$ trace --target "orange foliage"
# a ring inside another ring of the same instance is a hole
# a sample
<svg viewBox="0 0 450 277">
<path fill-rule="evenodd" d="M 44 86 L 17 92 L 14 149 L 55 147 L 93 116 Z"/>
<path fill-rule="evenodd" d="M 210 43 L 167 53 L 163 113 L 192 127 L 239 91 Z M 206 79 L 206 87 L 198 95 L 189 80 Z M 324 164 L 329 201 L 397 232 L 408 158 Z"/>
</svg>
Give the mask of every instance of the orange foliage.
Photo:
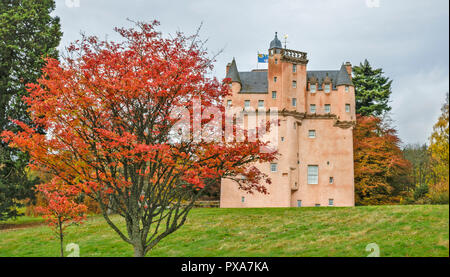
<svg viewBox="0 0 450 277">
<path fill-rule="evenodd" d="M 371 116 L 357 116 L 357 125 L 354 131 L 354 151 L 355 189 L 356 205 L 378 205 L 399 203 L 404 192 L 404 185 L 396 183 L 401 176 L 406 176 L 411 168 L 411 164 L 405 159 L 399 146 L 400 141 L 396 134 L 395 129 L 384 126 L 380 118 Z"/>
</svg>

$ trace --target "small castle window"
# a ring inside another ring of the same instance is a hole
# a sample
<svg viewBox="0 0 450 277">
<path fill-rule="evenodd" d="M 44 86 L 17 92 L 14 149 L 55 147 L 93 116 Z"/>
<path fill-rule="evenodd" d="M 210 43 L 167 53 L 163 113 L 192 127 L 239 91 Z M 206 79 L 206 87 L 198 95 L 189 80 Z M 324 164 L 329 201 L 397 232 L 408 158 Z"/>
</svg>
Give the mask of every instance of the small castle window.
<svg viewBox="0 0 450 277">
<path fill-rule="evenodd" d="M 297 200 L 297 207 L 302 207 L 302 200 Z"/>
<path fill-rule="evenodd" d="M 241 201 L 243 204 L 245 202 L 245 198 L 246 197 L 242 196 Z"/>
<path fill-rule="evenodd" d="M 311 138 L 316 138 L 316 131 L 314 130 L 309 130 L 308 133 L 308 137 Z"/>
<path fill-rule="evenodd" d="M 277 92 L 276 91 L 272 91 L 272 99 L 276 99 L 277 97 Z"/>
<path fill-rule="evenodd" d="M 316 113 L 316 105 L 314 104 L 310 104 L 310 113 Z"/>
<path fill-rule="evenodd" d="M 296 73 L 297 71 L 297 65 L 295 64 L 293 64 L 293 68 L 292 69 L 293 73 Z"/>
<path fill-rule="evenodd" d="M 292 98 L 292 106 L 295 107 L 296 107 L 297 103 L 297 99 L 296 98 Z"/>
<path fill-rule="evenodd" d="M 264 108 L 264 100 L 259 100 L 258 103 L 258 108 Z"/>
<path fill-rule="evenodd" d="M 334 206 L 334 199 L 329 199 L 329 206 Z"/>
<path fill-rule="evenodd" d="M 227 107 L 231 107 L 232 103 L 232 100 L 228 100 L 227 103 Z"/>
<path fill-rule="evenodd" d="M 271 172 L 277 172 L 277 163 L 271 163 L 270 166 Z"/>
<path fill-rule="evenodd" d="M 349 86 L 345 86 L 345 92 L 349 92 Z"/>
<path fill-rule="evenodd" d="M 314 84 L 310 84 L 310 91 L 311 93 L 315 93 L 316 91 L 316 85 Z"/>
<path fill-rule="evenodd" d="M 294 79 L 294 81 L 292 81 L 292 86 L 293 88 L 297 88 L 297 83 Z"/>
<path fill-rule="evenodd" d="M 274 82 L 277 82 L 277 77 L 274 77 Z"/>
<path fill-rule="evenodd" d="M 281 137 L 281 141 L 284 142 L 284 137 Z"/>
<path fill-rule="evenodd" d="M 278 64 L 278 59 L 275 59 L 275 64 Z"/>
<path fill-rule="evenodd" d="M 315 207 L 320 207 L 322 205 L 318 204 L 315 204 Z"/>
<path fill-rule="evenodd" d="M 330 84 L 325 84 L 325 90 L 324 88 L 325 93 L 329 93 L 330 91 Z"/>
<path fill-rule="evenodd" d="M 333 177 L 329 177 L 329 183 L 332 184 L 333 184 L 334 180 L 334 178 Z"/>
<path fill-rule="evenodd" d="M 348 113 L 350 113 L 350 104 L 346 104 L 345 107 L 345 111 Z"/>
<path fill-rule="evenodd" d="M 325 113 L 330 113 L 331 111 L 331 105 L 330 104 L 326 104 L 325 103 L 324 108 Z"/>
<path fill-rule="evenodd" d="M 249 108 L 250 106 L 250 100 L 245 100 L 244 102 L 244 106 L 245 108 Z"/>
</svg>

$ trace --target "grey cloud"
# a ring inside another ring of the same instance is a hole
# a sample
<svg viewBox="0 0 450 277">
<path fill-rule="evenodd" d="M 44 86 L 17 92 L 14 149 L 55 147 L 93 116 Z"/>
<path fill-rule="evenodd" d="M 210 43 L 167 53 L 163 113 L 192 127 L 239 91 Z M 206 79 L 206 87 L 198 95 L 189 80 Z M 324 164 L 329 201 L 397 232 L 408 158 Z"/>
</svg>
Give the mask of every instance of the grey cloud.
<svg viewBox="0 0 450 277">
<path fill-rule="evenodd" d="M 66 0 L 57 0 L 56 15 L 60 16 L 64 33 L 61 48 L 79 37 L 80 30 L 103 37 L 107 33 L 109 39 L 119 39 L 112 30 L 116 26 L 130 26 L 126 18 L 149 21 L 155 19 L 161 21 L 161 31 L 172 32 L 179 30 L 192 34 L 203 20 L 204 25 L 201 34 L 203 38 L 208 38 L 208 49 L 214 53 L 223 48 L 224 52 L 218 57 L 214 73 L 219 79 L 225 76 L 225 65 L 235 56 L 239 70 L 249 70 L 256 67 L 256 52 L 266 52 L 276 30 L 280 35 L 289 34 L 288 48 L 309 52 L 309 69 L 338 69 L 342 62 L 347 61 L 357 64 L 366 58 L 375 66 L 383 68 L 386 74 L 394 80 L 394 92 L 392 98 L 393 114 L 401 139 L 405 142 L 425 142 L 438 115 L 445 93 L 448 89 L 449 32 L 448 25 L 449 16 L 448 11 L 449 2 L 445 0 L 420 1 L 396 0 L 379 0 L 380 8 L 368 8 L 365 0 L 345 0 L 299 1 L 291 0 L 271 1 L 267 0 L 255 1 L 234 0 L 224 1 L 200 0 L 181 1 L 107 0 L 80 0 L 80 8 L 69 8 L 64 4 Z"/>
</svg>

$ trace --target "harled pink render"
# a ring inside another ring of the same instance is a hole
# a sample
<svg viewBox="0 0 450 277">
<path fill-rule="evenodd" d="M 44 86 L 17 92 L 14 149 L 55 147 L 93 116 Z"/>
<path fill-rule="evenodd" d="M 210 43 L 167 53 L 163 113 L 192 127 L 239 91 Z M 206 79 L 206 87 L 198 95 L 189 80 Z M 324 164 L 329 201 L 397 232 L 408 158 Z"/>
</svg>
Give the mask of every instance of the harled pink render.
<svg viewBox="0 0 450 277">
<path fill-rule="evenodd" d="M 276 35 L 270 45 L 268 70 L 254 70 L 250 72 L 238 72 L 235 60 L 227 66 L 227 77 L 232 79 L 232 95 L 224 99 L 224 106 L 231 108 L 245 108 L 245 100 L 250 101 L 250 108 L 257 111 L 262 99 L 265 110 L 277 107 L 280 124 L 278 128 L 278 150 L 281 155 L 274 165 L 257 163 L 257 167 L 272 179 L 272 184 L 266 184 L 269 194 L 254 193 L 250 194 L 238 189 L 238 184 L 228 179 L 222 179 L 220 207 L 267 207 L 354 206 L 354 178 L 352 133 L 355 122 L 355 102 L 354 87 L 351 80 L 351 64 L 347 62 L 338 70 L 307 71 L 307 53 L 283 48 Z M 314 168 L 318 169 L 317 178 L 315 173 Z M 310 106 L 315 104 L 315 112 Z M 310 176 L 308 176 L 308 166 L 310 166 Z M 247 122 L 249 114 L 244 121 Z"/>
</svg>

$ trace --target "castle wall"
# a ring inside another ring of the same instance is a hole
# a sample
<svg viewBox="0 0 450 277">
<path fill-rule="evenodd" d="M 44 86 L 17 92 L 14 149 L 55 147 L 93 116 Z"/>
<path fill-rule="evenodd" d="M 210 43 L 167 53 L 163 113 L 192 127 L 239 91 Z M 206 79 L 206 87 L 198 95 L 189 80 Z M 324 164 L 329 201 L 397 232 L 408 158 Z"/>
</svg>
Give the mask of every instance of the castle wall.
<svg viewBox="0 0 450 277">
<path fill-rule="evenodd" d="M 299 158 L 299 177 L 298 179 L 299 187 L 297 191 L 293 191 L 291 201 L 291 206 L 297 206 L 297 201 L 302 200 L 302 206 L 314 206 L 317 204 L 324 206 L 329 206 L 329 199 L 333 199 L 334 206 L 354 206 L 354 183 L 353 160 L 353 149 L 352 128 L 342 129 L 344 128 L 334 127 L 334 120 L 330 119 L 305 119 L 299 127 L 299 142 L 298 146 Z M 308 165 L 318 165 L 319 173 L 318 180 L 318 184 L 307 184 L 307 169 Z M 309 138 L 308 135 L 309 130 L 316 130 L 316 138 Z M 334 178 L 332 184 L 330 184 L 330 177 Z"/>
</svg>

